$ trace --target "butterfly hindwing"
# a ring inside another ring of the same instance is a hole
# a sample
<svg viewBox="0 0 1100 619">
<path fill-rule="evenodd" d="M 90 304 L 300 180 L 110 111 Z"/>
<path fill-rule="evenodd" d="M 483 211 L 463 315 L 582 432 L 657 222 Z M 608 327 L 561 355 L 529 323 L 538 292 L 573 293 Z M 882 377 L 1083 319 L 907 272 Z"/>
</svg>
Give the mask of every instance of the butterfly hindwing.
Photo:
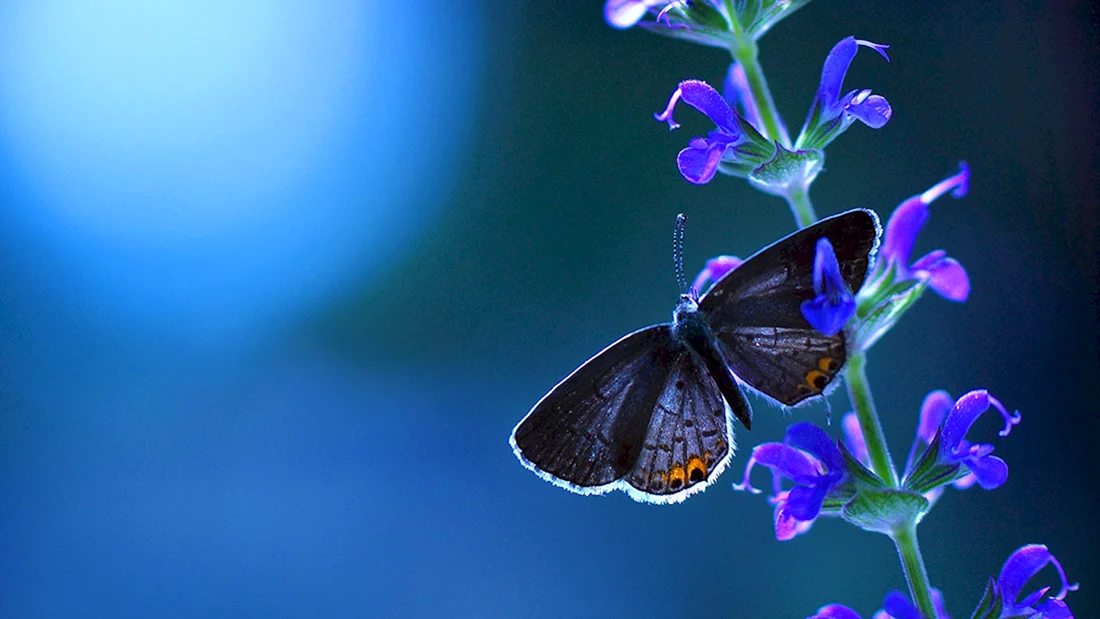
<svg viewBox="0 0 1100 619">
<path fill-rule="evenodd" d="M 703 365 L 695 355 L 685 349 L 675 361 L 663 391 L 656 403 L 641 452 L 635 465 L 625 479 L 630 488 L 625 488 L 634 498 L 652 502 L 676 502 L 705 487 L 719 475 L 727 465 L 733 446 L 729 415 L 721 393 Z"/>
<path fill-rule="evenodd" d="M 801 303 L 813 298 L 813 266 L 817 240 L 827 237 L 833 247 L 844 279 L 853 293 L 859 289 L 871 265 L 880 230 L 877 216 L 871 211 L 858 209 L 825 219 L 785 238 L 760 251 L 717 282 L 699 303 L 724 350 L 724 355 L 734 372 L 745 383 L 785 405 L 794 405 L 823 391 L 843 366 L 847 354 L 843 332 L 826 337 L 808 324 L 801 312 Z"/>
<path fill-rule="evenodd" d="M 812 328 L 734 326 L 717 333 L 727 361 L 741 380 L 757 390 L 790 407 L 805 399 L 823 393 L 846 361 L 846 345 L 842 332 L 829 337 Z"/>
<path fill-rule="evenodd" d="M 551 482 L 577 492 L 589 494 L 606 492 L 633 468 L 641 452 L 656 402 L 660 398 L 679 355 L 687 352 L 682 346 L 674 343 L 668 325 L 659 325 L 629 334 L 603 350 L 576 370 L 544 396 L 515 428 L 511 441 L 516 454 L 526 466 Z"/>
</svg>

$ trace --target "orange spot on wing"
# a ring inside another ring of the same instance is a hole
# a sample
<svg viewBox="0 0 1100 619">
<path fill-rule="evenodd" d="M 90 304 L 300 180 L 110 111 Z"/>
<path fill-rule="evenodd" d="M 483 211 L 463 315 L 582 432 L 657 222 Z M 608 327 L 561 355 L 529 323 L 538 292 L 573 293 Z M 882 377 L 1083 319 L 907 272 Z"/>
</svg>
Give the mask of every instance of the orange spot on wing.
<svg viewBox="0 0 1100 619">
<path fill-rule="evenodd" d="M 678 490 L 683 488 L 685 483 L 686 477 L 685 471 L 682 465 L 678 462 L 675 462 L 669 471 L 667 476 L 669 489 Z"/>
<path fill-rule="evenodd" d="M 820 392 L 827 383 L 829 378 L 825 373 L 815 370 L 813 370 L 806 374 L 806 384 L 815 392 Z"/>
<path fill-rule="evenodd" d="M 703 458 L 697 455 L 689 457 L 686 469 L 688 483 L 692 485 L 706 479 L 707 475 L 707 465 Z M 709 455 L 709 451 L 705 455 Z"/>
</svg>

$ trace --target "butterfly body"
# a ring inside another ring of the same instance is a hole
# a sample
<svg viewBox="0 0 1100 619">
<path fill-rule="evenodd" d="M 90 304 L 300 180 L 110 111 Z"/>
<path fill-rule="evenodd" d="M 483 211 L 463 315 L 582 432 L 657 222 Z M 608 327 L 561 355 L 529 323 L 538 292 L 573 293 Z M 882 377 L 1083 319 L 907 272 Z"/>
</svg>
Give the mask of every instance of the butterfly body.
<svg viewBox="0 0 1100 619">
<path fill-rule="evenodd" d="M 546 480 L 580 494 L 599 494 L 620 488 L 636 500 L 659 503 L 677 502 L 706 487 L 727 467 L 734 445 L 732 422 L 734 416 L 748 429 L 753 415 L 741 387 L 748 387 L 788 407 L 824 393 L 848 356 L 843 333 L 827 336 L 811 328 L 801 313 L 800 304 L 814 296 L 812 270 L 816 240 L 827 237 L 834 247 L 845 280 L 853 291 L 858 290 L 869 268 L 881 229 L 872 211 L 855 210 L 820 221 L 765 248 L 720 279 L 700 300 L 689 294 L 681 295 L 669 324 L 651 326 L 625 336 L 590 359 L 548 392 L 514 429 L 510 442 L 520 462 Z"/>
</svg>

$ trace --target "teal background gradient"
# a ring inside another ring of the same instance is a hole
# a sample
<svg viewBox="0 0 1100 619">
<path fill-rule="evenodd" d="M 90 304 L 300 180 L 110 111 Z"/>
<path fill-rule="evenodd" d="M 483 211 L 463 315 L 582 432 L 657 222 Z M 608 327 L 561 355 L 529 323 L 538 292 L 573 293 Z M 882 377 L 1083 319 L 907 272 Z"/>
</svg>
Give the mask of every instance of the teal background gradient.
<svg viewBox="0 0 1100 619">
<path fill-rule="evenodd" d="M 756 399 L 753 432 L 740 431 L 732 466 L 709 490 L 677 506 L 638 505 L 621 493 L 587 498 L 552 487 L 519 465 L 507 444 L 510 431 L 537 399 L 578 364 L 625 332 L 668 319 L 677 298 L 669 247 L 675 213 L 689 214 L 684 258 L 691 274 L 716 253 L 747 255 L 794 229 L 785 204 L 728 177 L 697 188 L 678 176 L 674 155 L 709 123 L 685 106 L 675 133 L 652 119 L 681 79 L 723 80 L 728 54 L 604 24 L 600 2 L 328 2 L 317 7 L 277 2 L 154 4 L 115 0 L 98 4 L 9 2 L 0 7 L 0 617 L 806 617 L 824 603 L 843 602 L 868 617 L 903 580 L 891 542 L 830 518 L 791 542 L 776 542 L 765 498 L 731 491 L 753 444 L 780 439 L 787 423 L 825 420 L 822 404 L 781 412 Z M 968 162 L 973 172 L 969 196 L 936 201 L 915 252 L 944 248 L 969 270 L 973 293 L 963 305 L 930 294 L 870 352 L 869 376 L 895 460 L 904 460 L 925 393 L 986 388 L 1024 417 L 1008 438 L 993 418 L 979 420 L 971 437 L 992 444 L 1010 466 L 1009 482 L 995 491 L 948 491 L 918 529 L 930 576 L 955 617 L 966 617 L 1009 553 L 1024 543 L 1046 543 L 1082 589 L 1068 597 L 1077 617 L 1100 616 L 1098 277 L 1098 19 L 1088 2 L 891 2 L 816 0 L 764 37 L 759 56 L 788 128 L 798 131 L 832 44 L 848 35 L 890 44 L 891 63 L 863 50 L 844 84 L 886 95 L 895 115 L 881 131 L 856 125 L 833 144 L 812 194 L 819 216 L 865 206 L 883 215 Z M 834 420 L 848 408 L 840 390 L 831 399 Z M 1055 583 L 1048 568 L 1030 588 Z"/>
</svg>

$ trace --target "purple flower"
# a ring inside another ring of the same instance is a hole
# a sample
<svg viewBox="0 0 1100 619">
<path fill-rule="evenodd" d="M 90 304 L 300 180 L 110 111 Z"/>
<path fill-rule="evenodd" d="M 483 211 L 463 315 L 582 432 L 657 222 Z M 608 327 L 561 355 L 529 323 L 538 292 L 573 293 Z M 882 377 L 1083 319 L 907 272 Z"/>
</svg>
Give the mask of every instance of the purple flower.
<svg viewBox="0 0 1100 619">
<path fill-rule="evenodd" d="M 943 180 L 921 194 L 909 198 L 896 208 L 886 226 L 884 241 L 872 280 L 876 280 L 893 268 L 895 282 L 913 279 L 927 281 L 929 286 L 942 296 L 950 300 L 961 302 L 967 299 L 970 289 L 967 273 L 961 265 L 941 250 L 932 251 L 909 265 L 909 260 L 917 236 L 929 216 L 929 203 L 951 190 L 952 197 L 961 198 L 967 193 L 970 173 L 967 163 L 961 162 L 957 173 Z"/>
<path fill-rule="evenodd" d="M 806 619 L 863 619 L 855 611 L 843 605 L 837 604 L 832 604 L 822 607 L 813 615 Z"/>
<path fill-rule="evenodd" d="M 687 80 L 680 83 L 663 112 L 655 115 L 656 119 L 667 122 L 671 130 L 680 126 L 673 118 L 674 107 L 681 100 L 702 112 L 716 125 L 716 129 L 709 132 L 707 138 L 695 137 L 689 142 L 689 146 L 679 153 L 677 159 L 678 168 L 685 179 L 696 184 L 704 184 L 710 181 L 722 165 L 722 172 L 746 176 L 756 167 L 770 159 L 776 149 L 748 123 L 741 118 L 714 88 L 704 82 L 696 80 Z"/>
<path fill-rule="evenodd" d="M 897 591 L 891 591 L 885 597 L 882 610 L 877 611 L 871 619 L 926 619 L 916 606 L 912 603 L 908 597 Z M 855 611 L 843 605 L 837 604 L 832 604 L 823 607 L 807 619 L 862 619 Z M 932 588 L 933 604 L 936 611 L 936 619 L 951 619 L 946 611 L 942 595 L 938 589 Z"/>
<path fill-rule="evenodd" d="M 977 483 L 987 490 L 999 487 L 1007 478 L 1007 464 L 999 458 L 992 456 L 993 446 L 988 444 L 971 444 L 965 438 L 966 433 L 979 416 L 991 408 L 995 408 L 1004 417 L 1005 425 L 999 434 L 1003 437 L 1009 434 L 1013 425 L 1018 424 L 1022 418 L 1019 413 L 1009 414 L 1001 402 L 983 390 L 974 390 L 960 397 L 948 411 L 939 431 L 941 442 L 940 462 L 963 463 L 975 477 Z M 929 405 L 935 407 L 942 406 L 943 400 Z M 930 412 L 928 416 L 934 416 L 936 412 Z M 926 413 L 922 409 L 922 417 Z"/>
<path fill-rule="evenodd" d="M 1077 584 L 1069 584 L 1062 566 L 1044 545 L 1030 544 L 1017 549 L 1006 561 L 997 580 L 997 588 L 1003 600 L 1003 607 L 1000 617 L 1025 617 L 1037 619 L 1072 619 L 1073 615 L 1064 601 L 1066 594 L 1077 589 Z M 1057 595 L 1046 597 L 1051 587 L 1044 587 L 1020 599 L 1020 592 L 1024 585 L 1048 563 L 1055 566 L 1062 585 Z"/>
<path fill-rule="evenodd" d="M 740 266 L 744 262 L 736 256 L 721 255 L 707 261 L 705 266 L 693 281 L 692 288 L 699 295 L 703 294 L 711 285 L 719 280 L 729 272 Z"/>
<path fill-rule="evenodd" d="M 840 331 L 856 311 L 856 302 L 841 274 L 834 250 L 829 240 L 823 237 L 817 241 L 813 271 L 813 282 L 815 297 L 801 303 L 801 312 L 808 323 L 823 334 L 830 336 Z"/>
<path fill-rule="evenodd" d="M 891 107 L 884 97 L 871 94 L 871 89 L 853 90 L 842 96 L 840 93 L 846 73 L 860 46 L 871 48 L 890 61 L 885 51 L 889 46 L 856 39 L 850 36 L 837 43 L 829 54 L 824 64 L 819 88 L 795 148 L 800 149 L 821 149 L 843 132 L 857 119 L 873 129 L 882 128 L 888 121 L 892 113 Z"/>
<path fill-rule="evenodd" d="M 629 28 L 637 24 L 650 10 L 662 9 L 669 4 L 668 0 L 608 0 L 605 5 L 604 10 L 605 19 L 611 26 L 621 29 Z"/>
<path fill-rule="evenodd" d="M 808 530 L 821 511 L 823 504 L 832 491 L 845 480 L 844 461 L 839 449 L 822 429 L 810 423 L 800 422 L 789 427 L 782 443 L 765 443 L 755 447 L 747 463 L 742 483 L 733 485 L 734 489 L 760 493 L 750 482 L 751 471 L 757 463 L 772 469 L 774 495 L 769 500 L 775 505 L 775 527 L 777 540 L 788 540 Z M 790 479 L 794 485 L 788 490 L 783 489 L 783 479 Z"/>
<path fill-rule="evenodd" d="M 945 391 L 936 391 L 929 393 L 922 404 L 917 434 L 907 462 L 905 486 L 923 493 L 931 492 L 930 500 L 937 498 L 942 485 L 950 482 L 962 490 L 976 483 L 987 490 L 997 488 L 1006 481 L 1008 474 L 1007 463 L 992 454 L 994 447 L 989 444 L 971 444 L 965 437 L 969 429 L 981 415 L 992 408 L 1000 412 L 1005 424 L 999 435 L 1006 436 L 1022 418 L 1018 412 L 1010 414 L 1001 402 L 984 390 L 973 390 L 953 402 Z M 923 453 L 914 460 L 918 451 Z"/>
</svg>

